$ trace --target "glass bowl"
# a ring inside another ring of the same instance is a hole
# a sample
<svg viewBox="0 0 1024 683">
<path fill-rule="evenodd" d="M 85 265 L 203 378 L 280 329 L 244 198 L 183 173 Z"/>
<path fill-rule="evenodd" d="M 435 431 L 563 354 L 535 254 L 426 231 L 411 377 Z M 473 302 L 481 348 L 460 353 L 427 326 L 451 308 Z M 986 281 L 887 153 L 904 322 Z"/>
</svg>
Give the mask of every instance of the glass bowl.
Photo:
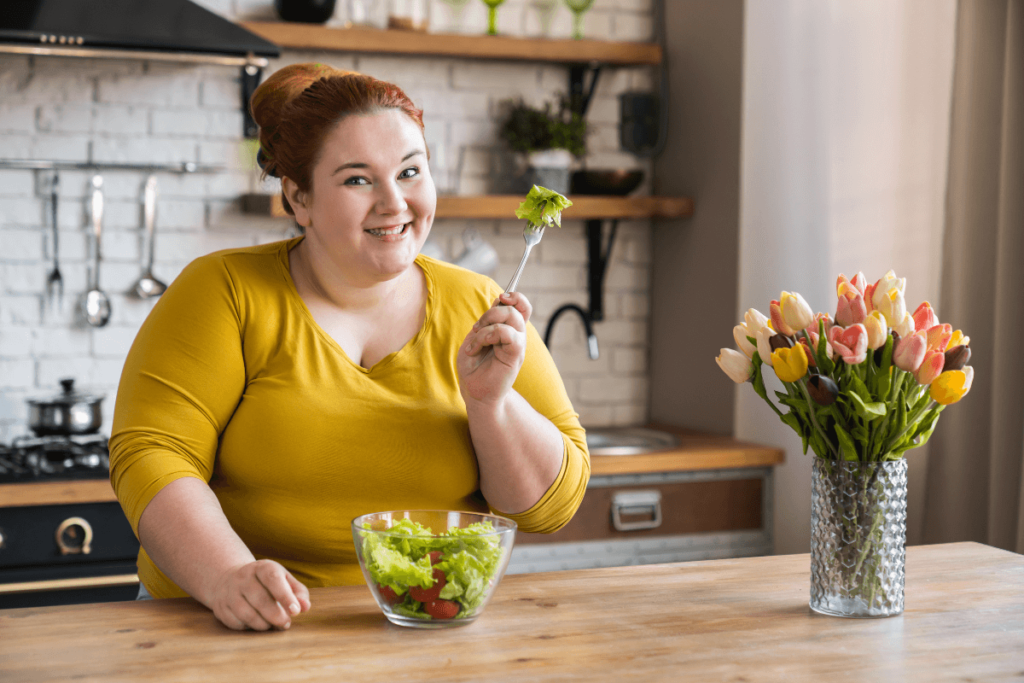
<svg viewBox="0 0 1024 683">
<path fill-rule="evenodd" d="M 472 623 L 482 612 L 504 574 L 509 561 L 517 526 L 512 520 L 488 514 L 454 511 L 411 510 L 370 513 L 352 520 L 353 539 L 360 566 L 372 595 L 388 620 L 400 626 L 423 628 L 447 628 Z"/>
</svg>

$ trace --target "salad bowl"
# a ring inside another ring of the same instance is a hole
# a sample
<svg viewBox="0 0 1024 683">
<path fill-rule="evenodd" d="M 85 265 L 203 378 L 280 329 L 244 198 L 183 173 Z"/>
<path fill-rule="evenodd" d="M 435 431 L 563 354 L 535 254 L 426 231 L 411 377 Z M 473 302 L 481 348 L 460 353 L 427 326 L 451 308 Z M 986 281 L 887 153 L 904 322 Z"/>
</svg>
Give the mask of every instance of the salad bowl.
<svg viewBox="0 0 1024 683">
<path fill-rule="evenodd" d="M 352 534 L 359 563 L 371 593 L 387 619 L 396 625 L 420 628 L 447 628 L 471 623 L 481 614 L 501 579 L 508 565 L 517 526 L 512 520 L 493 515 L 461 511 L 408 510 L 370 513 L 352 520 Z"/>
</svg>

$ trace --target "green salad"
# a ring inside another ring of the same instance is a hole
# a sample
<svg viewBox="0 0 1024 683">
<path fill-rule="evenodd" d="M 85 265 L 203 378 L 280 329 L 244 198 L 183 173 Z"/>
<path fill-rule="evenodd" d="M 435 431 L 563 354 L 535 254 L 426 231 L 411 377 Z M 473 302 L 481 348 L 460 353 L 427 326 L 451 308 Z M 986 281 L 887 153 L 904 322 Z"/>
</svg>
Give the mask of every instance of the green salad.
<svg viewBox="0 0 1024 683">
<path fill-rule="evenodd" d="M 491 522 L 476 523 L 463 528 L 454 527 L 439 535 L 434 535 L 431 529 L 404 518 L 388 529 L 386 534 L 374 533 L 363 534 L 362 551 L 366 568 L 376 585 L 379 594 L 394 613 L 417 618 L 447 619 L 468 617 L 481 605 L 502 558 L 502 548 Z M 370 524 L 364 524 L 362 528 L 370 530 Z"/>
</svg>

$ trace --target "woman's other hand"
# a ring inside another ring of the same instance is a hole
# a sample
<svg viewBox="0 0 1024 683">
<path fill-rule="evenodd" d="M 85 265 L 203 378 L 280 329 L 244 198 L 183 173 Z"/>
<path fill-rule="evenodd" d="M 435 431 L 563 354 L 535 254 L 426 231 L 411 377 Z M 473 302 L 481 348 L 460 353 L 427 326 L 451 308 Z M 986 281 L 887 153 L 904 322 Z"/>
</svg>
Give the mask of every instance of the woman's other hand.
<svg viewBox="0 0 1024 683">
<path fill-rule="evenodd" d="M 311 605 L 308 589 L 291 575 L 280 563 L 270 560 L 257 560 L 234 568 L 224 573 L 214 586 L 208 605 L 223 624 L 234 630 L 253 630 L 286 629 L 290 627 L 292 617 L 309 610 Z"/>
<path fill-rule="evenodd" d="M 532 305 L 522 293 L 514 292 L 509 294 L 502 294 L 480 318 L 467 335 L 458 351 L 457 362 L 461 392 L 466 402 L 497 404 L 508 394 L 525 359 L 526 343 L 526 325 L 532 313 Z"/>
</svg>

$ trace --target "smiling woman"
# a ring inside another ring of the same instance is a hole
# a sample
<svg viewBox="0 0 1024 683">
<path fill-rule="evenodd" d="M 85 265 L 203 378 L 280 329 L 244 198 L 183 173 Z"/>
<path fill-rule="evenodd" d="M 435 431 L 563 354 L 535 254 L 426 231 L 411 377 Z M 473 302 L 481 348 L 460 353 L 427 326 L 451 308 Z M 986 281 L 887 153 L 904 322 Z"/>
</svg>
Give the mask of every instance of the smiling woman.
<svg viewBox="0 0 1024 683">
<path fill-rule="evenodd" d="M 299 64 L 279 70 L 255 92 L 251 108 L 261 128 L 259 159 L 266 173 L 280 177 L 286 207 L 306 233 L 288 241 L 209 254 L 191 263 L 167 290 L 139 332 L 122 373 L 110 443 L 112 484 L 141 542 L 138 573 L 148 593 L 158 598 L 192 595 L 232 629 L 288 628 L 292 617 L 310 608 L 308 587 L 362 582 L 348 524 L 364 513 L 401 509 L 490 510 L 514 519 L 524 531 L 553 532 L 569 521 L 580 503 L 590 474 L 585 436 L 552 360 L 530 320 L 531 304 L 520 294 L 505 295 L 493 280 L 418 254 L 433 222 L 436 199 L 424 143 L 421 113 L 395 85 L 316 64 Z"/>
</svg>

